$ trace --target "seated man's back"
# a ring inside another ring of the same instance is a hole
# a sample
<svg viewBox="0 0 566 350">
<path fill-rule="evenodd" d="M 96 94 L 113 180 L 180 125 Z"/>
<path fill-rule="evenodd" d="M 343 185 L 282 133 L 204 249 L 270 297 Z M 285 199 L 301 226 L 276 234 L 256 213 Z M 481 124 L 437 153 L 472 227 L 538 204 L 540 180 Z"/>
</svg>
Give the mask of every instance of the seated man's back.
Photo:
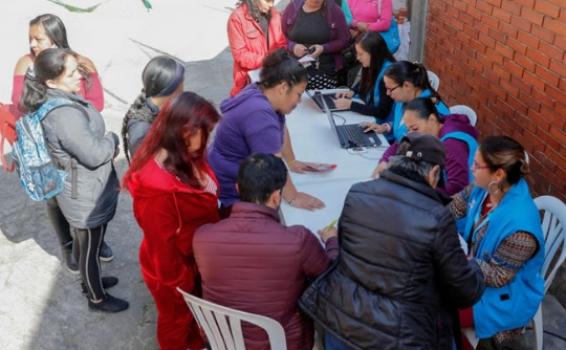
<svg viewBox="0 0 566 350">
<path fill-rule="evenodd" d="M 312 349 L 313 335 L 312 326 L 306 317 L 299 313 L 297 301 L 307 285 L 307 279 L 315 278 L 327 268 L 330 259 L 314 234 L 302 226 L 286 227 L 280 224 L 276 208 L 280 200 L 275 205 L 250 203 L 245 201 L 234 204 L 230 217 L 215 224 L 203 226 L 196 232 L 193 245 L 196 260 L 202 279 L 203 295 L 206 300 L 235 309 L 269 317 L 279 322 L 285 329 L 288 349 Z M 244 336 L 246 340 L 246 349 L 268 349 L 268 341 L 266 333 L 255 326 L 244 325 Z M 335 237 L 328 241 L 327 248 L 337 252 L 337 242 Z M 244 186 L 239 182 L 240 193 L 244 192 Z"/>
</svg>

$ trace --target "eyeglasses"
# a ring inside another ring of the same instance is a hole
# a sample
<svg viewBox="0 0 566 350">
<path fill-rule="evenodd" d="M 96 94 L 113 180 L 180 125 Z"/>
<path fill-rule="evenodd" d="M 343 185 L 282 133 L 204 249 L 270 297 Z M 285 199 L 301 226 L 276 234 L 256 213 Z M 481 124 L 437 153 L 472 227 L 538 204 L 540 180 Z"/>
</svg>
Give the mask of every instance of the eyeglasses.
<svg viewBox="0 0 566 350">
<path fill-rule="evenodd" d="M 392 88 L 387 88 L 386 86 L 386 92 L 387 94 L 391 94 L 393 91 L 402 86 L 403 85 L 398 85 Z"/>
<path fill-rule="evenodd" d="M 472 165 L 472 168 L 476 170 L 487 169 L 490 167 L 487 165 L 483 165 L 483 166 L 478 164 L 475 160 Z"/>
</svg>

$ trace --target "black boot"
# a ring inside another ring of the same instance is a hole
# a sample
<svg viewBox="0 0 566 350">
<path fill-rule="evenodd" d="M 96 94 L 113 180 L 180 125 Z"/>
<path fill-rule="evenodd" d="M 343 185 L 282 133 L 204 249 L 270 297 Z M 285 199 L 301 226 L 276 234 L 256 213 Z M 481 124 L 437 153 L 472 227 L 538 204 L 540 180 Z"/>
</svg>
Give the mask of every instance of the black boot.
<svg viewBox="0 0 566 350">
<path fill-rule="evenodd" d="M 108 289 L 118 284 L 119 281 L 118 278 L 111 276 L 106 276 L 101 278 L 103 289 Z M 87 290 L 86 286 L 83 281 L 81 283 L 82 293 L 86 295 L 88 293 Z"/>
<path fill-rule="evenodd" d="M 78 265 L 78 264 L 72 253 L 72 249 L 73 241 L 69 241 L 71 242 L 68 242 L 62 246 L 62 261 L 67 269 L 71 274 L 78 275 L 80 272 Z"/>
<path fill-rule="evenodd" d="M 119 312 L 128 309 L 129 305 L 127 301 L 114 297 L 106 292 L 105 298 L 100 302 L 96 303 L 88 299 L 88 305 L 91 310 L 113 313 Z"/>
</svg>

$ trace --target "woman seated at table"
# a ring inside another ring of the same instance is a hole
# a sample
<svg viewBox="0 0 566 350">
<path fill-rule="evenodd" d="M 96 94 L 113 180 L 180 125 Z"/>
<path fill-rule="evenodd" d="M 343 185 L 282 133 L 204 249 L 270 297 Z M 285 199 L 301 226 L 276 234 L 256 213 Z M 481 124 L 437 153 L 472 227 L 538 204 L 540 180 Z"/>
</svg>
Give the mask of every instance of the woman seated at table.
<svg viewBox="0 0 566 350">
<path fill-rule="evenodd" d="M 432 99 L 439 115 L 450 115 L 448 107 L 442 100 L 439 94 L 431 87 L 426 68 L 422 64 L 405 61 L 400 61 L 392 64 L 386 70 L 383 78 L 386 92 L 388 96 L 394 100 L 393 111 L 393 117 L 391 121 L 381 124 L 367 124 L 368 131 L 373 130 L 379 133 L 385 133 L 388 141 L 398 141 L 407 133 L 407 129 L 406 125 L 401 123 L 405 106 L 409 102 L 416 98 L 423 97 L 428 97 Z"/>
<path fill-rule="evenodd" d="M 12 104 L 11 112 L 17 115 L 23 114 L 19 109 L 19 104 L 22 94 L 26 75 L 32 78 L 35 76 L 33 69 L 33 64 L 35 59 L 39 53 L 48 48 L 61 48 L 70 49 L 67 38 L 66 29 L 61 19 L 55 15 L 49 14 L 45 14 L 36 17 L 29 22 L 29 42 L 30 52 L 21 57 L 18 61 L 14 71 L 12 97 Z M 81 84 L 78 94 L 93 105 L 100 112 L 104 107 L 104 97 L 102 88 L 97 71 L 92 61 L 84 56 L 78 54 L 76 55 L 79 65 L 79 71 L 81 75 Z"/>
<path fill-rule="evenodd" d="M 371 32 L 367 32 L 357 38 L 355 44 L 357 59 L 360 63 L 362 67 L 361 81 L 353 87 L 352 92 L 342 93 L 337 95 L 338 99 L 335 102 L 336 107 L 340 109 L 350 109 L 355 112 L 366 115 L 374 116 L 377 120 L 382 121 L 392 119 L 391 111 L 392 111 L 393 100 L 387 95 L 383 81 L 384 73 L 389 66 L 396 61 L 388 49 L 386 43 L 378 33 Z M 351 97 L 356 97 L 362 99 L 365 103 L 355 102 Z"/>
<path fill-rule="evenodd" d="M 485 139 L 480 145 L 476 153 L 472 170 L 475 183 L 453 197 L 449 207 L 455 218 L 465 218 L 466 226 L 463 237 L 468 242 L 471 256 L 477 260 L 485 278 L 487 286 L 481 300 L 472 307 L 473 323 L 477 337 L 481 340 L 478 349 L 502 349 L 519 334 L 534 316 L 544 296 L 544 283 L 541 271 L 544 260 L 544 242 L 539 214 L 529 191 L 525 176 L 528 172 L 528 165 L 523 147 L 516 141 L 509 137 L 501 136 L 493 136 Z M 463 327 L 470 327 L 472 322 L 465 317 L 461 321 Z"/>
<path fill-rule="evenodd" d="M 375 0 L 371 1 L 365 0 L 347 0 L 352 14 L 351 33 L 355 37 L 362 33 L 370 31 L 377 32 L 383 32 L 388 30 L 391 24 L 393 17 L 393 10 L 392 0 Z"/>
<path fill-rule="evenodd" d="M 150 60 L 145 67 L 142 74 L 143 88 L 140 94 L 130 107 L 123 120 L 121 133 L 123 141 L 124 151 L 126 158 L 129 162 L 143 141 L 153 122 L 162 107 L 170 100 L 182 93 L 184 86 L 184 79 L 185 69 L 183 65 L 171 58 L 166 56 L 157 56 Z"/>
<path fill-rule="evenodd" d="M 302 162 L 295 159 L 289 134 L 285 124 L 285 115 L 290 113 L 298 104 L 307 84 L 307 74 L 305 68 L 284 49 L 278 49 L 264 59 L 259 82 L 249 85 L 237 95 L 222 102 L 221 107 L 223 117 L 218 126 L 215 138 L 208 155 L 210 164 L 218 179 L 220 186 L 221 216 L 228 216 L 232 205 L 239 200 L 239 195 L 235 186 L 240 162 L 253 153 L 274 154 L 283 158 L 291 171 L 298 172 L 308 171 L 319 164 Z M 283 198 L 291 206 L 313 210 L 324 207 L 323 202 L 316 198 L 305 193 L 298 192 L 289 177 L 283 191 Z"/>
<path fill-rule="evenodd" d="M 237 7 L 232 13 L 229 18 L 227 27 L 229 43 L 234 62 L 233 67 L 233 85 L 229 96 L 233 96 L 240 92 L 250 81 L 247 72 L 260 68 L 263 58 L 271 51 L 280 47 L 286 47 L 287 44 L 286 39 L 282 31 L 281 16 L 278 10 L 273 7 L 275 0 L 239 0 Z"/>
<path fill-rule="evenodd" d="M 316 60 L 307 68 L 309 77 L 307 89 L 316 89 L 335 88 L 337 84 L 337 74 L 344 66 L 343 58 L 341 52 L 348 44 L 350 37 L 343 12 L 334 0 L 292 0 L 283 12 L 283 31 L 288 40 L 288 48 L 298 59 L 308 54 Z"/>
<path fill-rule="evenodd" d="M 452 115 L 448 118 L 438 114 L 433 101 L 429 98 L 417 98 L 407 104 L 404 111 L 403 121 L 410 132 L 418 132 L 431 135 L 440 139 L 445 147 L 445 171 L 436 190 L 448 195 L 452 195 L 458 193 L 467 186 L 470 180 L 470 170 L 477 147 L 477 140 L 478 132 L 475 127 L 470 124 L 466 115 Z M 376 176 L 386 169 L 390 157 L 397 153 L 399 143 L 395 142 L 385 152 L 373 174 Z"/>
</svg>

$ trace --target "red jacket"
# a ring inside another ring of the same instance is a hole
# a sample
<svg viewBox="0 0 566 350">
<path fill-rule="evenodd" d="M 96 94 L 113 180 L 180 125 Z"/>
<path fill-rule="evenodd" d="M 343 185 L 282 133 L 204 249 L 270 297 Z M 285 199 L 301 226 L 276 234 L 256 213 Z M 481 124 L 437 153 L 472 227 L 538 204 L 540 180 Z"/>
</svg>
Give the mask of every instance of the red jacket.
<svg viewBox="0 0 566 350">
<path fill-rule="evenodd" d="M 206 191 L 189 187 L 159 165 L 152 159 L 139 171 L 134 174 L 127 188 L 133 196 L 134 215 L 143 232 L 143 238 L 140 248 L 139 255 L 142 272 L 145 276 L 158 281 L 162 284 L 172 288 L 180 287 L 189 292 L 193 290 L 197 273 L 192 250 L 192 241 L 195 230 L 201 225 L 218 221 L 217 195 Z M 206 172 L 218 187 L 213 173 L 207 165 Z"/>
<path fill-rule="evenodd" d="M 337 242 L 334 238 L 327 242 L 328 256 L 314 234 L 302 226 L 286 227 L 280 224 L 277 212 L 271 208 L 251 203 L 239 202 L 234 205 L 230 217 L 215 224 L 205 225 L 198 229 L 193 242 L 196 261 L 201 275 L 204 298 L 211 301 L 228 307 L 269 317 L 281 323 L 285 330 L 288 350 L 311 350 L 313 345 L 312 323 L 299 313 L 297 301 L 307 285 L 307 279 L 316 277 L 326 269 L 330 261 L 329 255 L 337 255 Z M 247 350 L 268 349 L 268 342 L 266 334 L 257 328 L 244 326 L 244 336 Z"/>
<path fill-rule="evenodd" d="M 231 13 L 228 22 L 227 27 L 229 43 L 234 62 L 233 67 L 233 86 L 230 93 L 231 97 L 235 95 L 240 91 L 249 83 L 248 72 L 260 68 L 264 57 L 271 51 L 277 48 L 286 47 L 287 43 L 284 35 L 282 31 L 281 18 L 280 13 L 274 8 L 271 9 L 271 19 L 269 23 L 269 46 L 268 48 L 266 35 L 258 24 L 249 13 L 248 8 L 246 4 L 242 4 Z"/>
</svg>

